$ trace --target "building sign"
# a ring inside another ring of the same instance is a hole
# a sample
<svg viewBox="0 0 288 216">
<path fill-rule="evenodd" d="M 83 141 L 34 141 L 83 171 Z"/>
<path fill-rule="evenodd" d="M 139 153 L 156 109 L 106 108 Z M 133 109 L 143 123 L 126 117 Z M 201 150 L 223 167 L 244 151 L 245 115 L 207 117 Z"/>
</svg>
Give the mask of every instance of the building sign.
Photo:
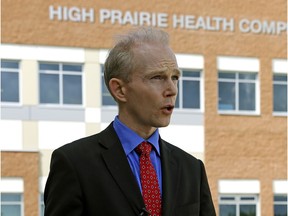
<svg viewBox="0 0 288 216">
<path fill-rule="evenodd" d="M 150 26 L 162 28 L 173 27 L 171 28 L 178 29 L 193 30 L 195 31 L 200 30 L 222 32 L 233 32 L 237 29 L 242 33 L 264 34 L 271 35 L 279 35 L 283 33 L 287 33 L 287 22 L 282 21 L 253 19 L 244 18 L 236 22 L 234 18 L 221 17 L 217 16 L 197 16 L 189 14 L 179 14 L 155 13 L 140 11 L 126 11 L 102 8 L 97 11 L 93 8 L 83 8 L 74 6 L 70 7 L 62 6 L 57 6 L 49 5 L 49 19 L 52 21 L 79 22 L 92 24 L 96 22 L 100 24 L 124 25 L 139 26 Z"/>
</svg>

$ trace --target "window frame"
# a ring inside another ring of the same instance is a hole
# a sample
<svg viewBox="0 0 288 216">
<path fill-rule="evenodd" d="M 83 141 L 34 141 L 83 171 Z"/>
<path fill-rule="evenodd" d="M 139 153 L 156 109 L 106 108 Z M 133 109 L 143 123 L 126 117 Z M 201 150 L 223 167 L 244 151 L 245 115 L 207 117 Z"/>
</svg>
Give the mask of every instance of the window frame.
<svg viewBox="0 0 288 216">
<path fill-rule="evenodd" d="M 288 202 L 287 204 L 288 198 L 287 194 L 283 194 L 285 193 L 281 194 L 274 194 L 273 199 L 273 215 L 275 216 L 275 205 L 286 205 L 286 212 L 288 212 L 287 210 L 288 206 Z M 275 197 L 276 197 L 278 196 L 282 196 L 286 197 L 286 201 L 275 201 Z"/>
<path fill-rule="evenodd" d="M 39 194 L 39 216 L 44 216 L 45 210 L 44 197 L 44 193 L 43 192 Z"/>
<path fill-rule="evenodd" d="M 288 116 L 288 108 L 287 111 L 274 111 L 274 85 L 286 85 L 287 91 L 288 89 L 288 74 L 286 73 L 274 72 L 272 75 L 272 83 L 273 81 L 272 87 L 273 97 L 272 101 L 273 111 L 273 116 Z M 285 76 L 287 77 L 286 81 L 276 81 L 274 80 L 274 76 Z M 287 101 L 287 107 L 288 105 L 288 99 Z"/>
<path fill-rule="evenodd" d="M 100 93 L 101 91 L 101 107 L 108 108 L 116 109 L 115 108 L 117 107 L 117 103 L 116 102 L 113 98 L 108 89 L 105 83 L 104 74 L 104 64 L 100 64 L 100 68 L 101 80 Z M 111 104 L 107 105 L 103 103 L 103 97 L 106 97 L 114 101 L 115 104 L 113 105 Z M 106 94 L 104 96 L 103 87 L 107 89 L 108 93 L 104 93 Z"/>
<path fill-rule="evenodd" d="M 18 73 L 18 97 L 19 97 L 17 102 L 12 102 L 4 101 L 3 102 L 1 98 L 1 104 L 4 105 L 13 105 L 17 106 L 21 105 L 22 101 L 21 81 L 21 61 L 17 59 L 1 59 L 1 64 L 2 62 L 2 61 L 11 62 L 19 63 L 18 64 L 18 69 L 11 68 L 2 68 L 2 65 L 1 68 L 0 75 L 2 80 L 2 73 L 3 69 L 6 71 L 4 72 L 14 73 Z"/>
<path fill-rule="evenodd" d="M 84 87 L 85 83 L 84 70 L 84 65 L 83 63 L 75 62 L 77 63 L 71 62 L 58 62 L 42 61 L 38 61 L 38 94 L 39 92 L 38 98 L 38 102 L 40 106 L 47 107 L 55 107 L 80 108 L 85 106 L 84 99 Z M 43 74 L 53 74 L 58 75 L 59 79 L 59 84 L 58 82 L 59 88 L 59 103 L 41 103 L 41 80 L 40 75 Z M 64 93 L 63 89 L 64 81 L 63 76 L 66 75 L 81 76 L 81 100 L 82 100 L 80 104 L 68 104 L 64 103 Z M 59 70 L 41 70 L 40 67 L 41 64 L 54 64 L 59 66 Z M 67 71 L 63 70 L 63 65 L 66 65 L 81 66 L 81 72 L 79 71 Z"/>
<path fill-rule="evenodd" d="M 20 201 L 4 201 L 4 203 L 1 197 L 1 209 L 2 209 L 2 205 L 20 205 L 20 216 L 24 215 L 24 204 L 23 193 L 19 193 L 13 192 L 10 193 L 6 192 L 1 192 L 1 196 L 2 198 L 2 194 L 11 195 L 20 195 Z M 1 211 L 2 214 L 2 210 Z"/>
<path fill-rule="evenodd" d="M 217 106 L 218 114 L 239 115 L 260 115 L 260 98 L 259 79 L 259 73 L 255 71 L 246 71 L 226 70 L 222 70 L 218 69 L 217 74 Z M 223 110 L 219 109 L 219 97 L 220 99 L 219 90 L 219 83 L 222 82 L 233 83 L 235 86 L 235 106 L 235 110 Z M 239 107 L 239 84 L 241 83 L 251 83 L 255 85 L 255 110 L 250 110 L 252 111 L 246 110 L 240 110 Z M 219 73 L 235 74 L 235 78 L 231 79 L 219 78 Z M 241 74 L 252 74 L 256 75 L 254 80 L 248 79 L 240 79 L 239 76 Z"/>
<path fill-rule="evenodd" d="M 181 72 L 181 75 L 178 82 L 178 93 L 177 97 L 179 97 L 179 107 L 176 107 L 175 105 L 175 111 L 185 111 L 200 112 L 204 112 L 204 84 L 203 75 L 204 71 L 205 70 L 201 69 L 183 68 L 185 67 L 181 68 L 179 68 Z M 184 98 L 183 91 L 183 81 L 198 81 L 199 83 L 199 101 L 200 99 L 199 106 L 201 107 L 197 108 L 184 108 L 183 105 Z M 199 73 L 199 77 L 184 77 L 183 75 L 183 71 L 186 72 L 197 72 Z"/>
<path fill-rule="evenodd" d="M 256 194 L 220 194 L 218 198 L 219 212 L 219 216 L 221 216 L 220 213 L 220 205 L 235 205 L 236 207 L 236 216 L 240 216 L 240 206 L 243 205 L 254 205 L 255 203 L 256 211 L 256 216 L 261 216 L 260 211 L 259 196 Z M 246 198 L 244 197 L 254 198 L 254 200 L 253 201 L 249 200 L 241 200 L 241 198 Z M 233 200 L 224 200 L 226 201 L 221 200 L 221 198 L 228 198 L 232 197 L 235 199 Z"/>
</svg>

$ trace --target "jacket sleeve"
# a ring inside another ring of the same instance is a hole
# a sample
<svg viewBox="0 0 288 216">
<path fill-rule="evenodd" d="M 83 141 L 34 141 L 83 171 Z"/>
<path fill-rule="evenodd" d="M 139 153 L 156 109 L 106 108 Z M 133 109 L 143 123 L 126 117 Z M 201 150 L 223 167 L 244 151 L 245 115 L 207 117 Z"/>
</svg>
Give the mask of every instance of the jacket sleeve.
<svg viewBox="0 0 288 216">
<path fill-rule="evenodd" d="M 210 190 L 206 173 L 205 168 L 203 162 L 199 160 L 201 168 L 201 189 L 200 193 L 201 195 L 200 212 L 200 216 L 216 216 L 216 214 Z"/>
<path fill-rule="evenodd" d="M 45 188 L 44 195 L 45 212 L 44 215 L 47 216 L 78 216 L 83 215 L 83 203 L 81 197 L 81 190 L 77 174 L 71 162 L 66 154 L 59 149 L 54 151 L 52 155 L 50 167 L 50 171 Z"/>
</svg>

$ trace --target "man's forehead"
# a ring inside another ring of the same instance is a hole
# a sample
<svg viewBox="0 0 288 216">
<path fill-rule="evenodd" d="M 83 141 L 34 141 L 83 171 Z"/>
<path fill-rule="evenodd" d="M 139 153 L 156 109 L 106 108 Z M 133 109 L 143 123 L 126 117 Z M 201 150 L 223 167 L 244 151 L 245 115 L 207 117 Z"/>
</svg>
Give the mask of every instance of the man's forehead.
<svg viewBox="0 0 288 216">
<path fill-rule="evenodd" d="M 156 74 L 163 74 L 171 72 L 175 75 L 180 75 L 181 73 L 180 69 L 177 67 L 167 67 L 155 68 L 151 68 L 147 67 L 147 73 Z"/>
</svg>

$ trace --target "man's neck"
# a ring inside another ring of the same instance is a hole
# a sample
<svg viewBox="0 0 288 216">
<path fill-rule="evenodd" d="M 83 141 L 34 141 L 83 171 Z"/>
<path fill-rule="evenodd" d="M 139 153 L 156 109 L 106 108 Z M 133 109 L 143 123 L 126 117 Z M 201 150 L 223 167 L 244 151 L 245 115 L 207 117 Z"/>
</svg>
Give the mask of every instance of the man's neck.
<svg viewBox="0 0 288 216">
<path fill-rule="evenodd" d="M 142 126 L 142 125 L 140 126 L 136 124 L 132 121 L 129 120 L 129 118 L 126 118 L 119 114 L 118 116 L 120 121 L 123 123 L 132 130 L 136 133 L 141 137 L 144 139 L 148 139 L 157 129 L 157 128 L 149 126 L 149 127 Z"/>
</svg>

